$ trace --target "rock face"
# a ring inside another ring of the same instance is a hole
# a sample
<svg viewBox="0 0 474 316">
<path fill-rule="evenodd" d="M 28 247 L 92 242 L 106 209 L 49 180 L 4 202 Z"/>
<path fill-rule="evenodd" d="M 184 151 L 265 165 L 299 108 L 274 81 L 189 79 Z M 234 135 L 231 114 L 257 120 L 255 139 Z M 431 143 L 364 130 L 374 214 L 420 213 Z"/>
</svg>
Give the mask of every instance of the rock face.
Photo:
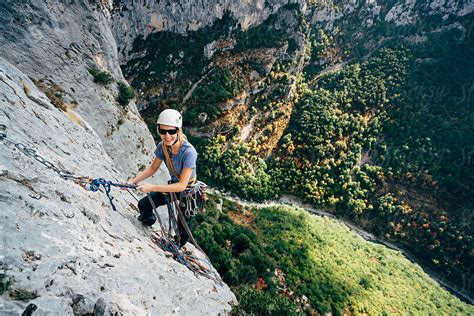
<svg viewBox="0 0 474 316">
<path fill-rule="evenodd" d="M 153 141 L 133 104 L 123 109 L 116 101 L 117 91 L 114 84 L 106 87 L 93 83 L 92 78 L 87 69 L 94 66 L 110 72 L 117 81 L 123 80 L 117 58 L 115 41 L 108 25 L 107 19 L 98 6 L 85 1 L 78 4 L 63 4 L 59 3 L 52 5 L 40 2 L 33 4 L 22 4 L 12 1 L 0 8 L 0 40 L 2 44 L 0 48 L 1 56 L 17 67 L 28 76 L 37 80 L 46 79 L 55 87 L 52 92 L 64 100 L 69 110 L 81 116 L 90 126 L 99 137 L 105 150 L 114 162 L 116 167 L 127 177 L 135 173 L 140 167 L 150 163 L 150 152 L 154 146 Z"/>
<path fill-rule="evenodd" d="M 146 36 L 151 33 L 162 31 L 171 31 L 184 34 L 188 31 L 196 30 L 213 23 L 216 19 L 220 18 L 228 11 L 238 22 L 243 29 L 260 23 L 284 5 L 291 3 L 299 3 L 303 5 L 307 2 L 303 0 L 274 0 L 266 1 L 262 0 L 252 1 L 221 0 L 203 1 L 130 1 L 116 1 L 109 7 L 113 17 L 113 31 L 116 38 L 120 39 L 119 49 L 121 62 L 124 62 L 135 38 L 139 36 Z"/>
<path fill-rule="evenodd" d="M 163 31 L 170 31 L 182 34 L 198 29 L 211 24 L 217 19 L 222 17 L 226 12 L 230 13 L 244 30 L 252 26 L 258 25 L 270 15 L 276 13 L 282 6 L 292 3 L 299 3 L 302 13 L 312 11 L 313 21 L 332 21 L 351 13 L 361 6 L 365 9 L 361 14 L 366 16 L 365 26 L 369 27 L 373 25 L 373 20 L 379 17 L 381 6 L 376 0 L 361 2 L 351 0 L 339 1 L 334 4 L 324 1 L 320 3 L 304 0 L 237 1 L 233 0 L 189 1 L 139 1 L 121 0 L 119 1 L 110 1 L 106 7 L 112 18 L 112 30 L 118 43 L 120 62 L 124 64 L 135 39 L 140 36 L 146 37 L 151 33 Z M 466 15 L 473 10 L 474 4 L 470 2 L 461 3 L 453 0 L 440 0 L 427 2 L 412 0 L 410 1 L 397 1 L 392 3 L 393 7 L 385 16 L 386 22 L 392 22 L 396 25 L 412 24 L 419 19 L 417 10 L 422 10 L 432 14 L 444 14 L 443 19 L 451 14 L 460 15 Z M 311 10 L 306 9 L 311 6 Z"/>
<path fill-rule="evenodd" d="M 125 191 L 112 190 L 118 212 L 113 212 L 104 193 L 87 191 L 75 183 L 61 179 L 56 173 L 3 140 L 0 152 L 0 224 L 1 240 L 0 263 L 0 311 L 13 315 L 35 311 L 39 314 L 146 314 L 215 314 L 229 312 L 235 297 L 226 285 L 219 285 L 205 278 L 198 278 L 184 266 L 167 257 L 151 240 L 152 229 L 145 229 L 136 219 L 136 200 Z M 117 82 L 123 79 L 118 63 L 115 40 L 110 30 L 108 18 L 99 5 L 87 0 L 72 4 L 37 2 L 6 2 L 0 6 L 0 122 L 6 126 L 8 139 L 32 148 L 57 167 L 77 174 L 123 182 L 151 161 L 155 144 L 133 103 L 124 108 L 116 102 L 117 90 L 114 83 L 104 87 L 94 83 L 87 68 L 95 66 L 108 71 Z M 164 181 L 168 174 L 161 169 L 157 181 Z"/>
<path fill-rule="evenodd" d="M 424 20 L 425 17 L 440 14 L 444 20 L 451 16 L 463 16 L 468 14 L 474 10 L 474 4 L 471 2 L 462 2 L 451 0 L 421 1 L 412 0 L 406 1 L 394 1 L 391 3 L 385 4 L 379 1 L 373 0 L 362 2 L 347 0 L 339 2 L 338 6 L 332 6 L 323 4 L 314 6 L 315 10 L 312 13 L 312 23 L 316 23 L 325 22 L 325 29 L 332 29 L 334 20 L 347 18 L 350 14 L 356 12 L 361 20 L 364 27 L 371 28 L 375 20 L 383 20 L 397 26 L 413 25 Z"/>
</svg>

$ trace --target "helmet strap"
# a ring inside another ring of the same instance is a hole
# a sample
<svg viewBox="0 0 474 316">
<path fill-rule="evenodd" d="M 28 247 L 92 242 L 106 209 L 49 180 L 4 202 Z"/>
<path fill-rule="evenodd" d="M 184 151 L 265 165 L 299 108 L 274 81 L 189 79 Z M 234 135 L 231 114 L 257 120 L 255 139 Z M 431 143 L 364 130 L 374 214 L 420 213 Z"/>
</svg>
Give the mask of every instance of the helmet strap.
<svg viewBox="0 0 474 316">
<path fill-rule="evenodd" d="M 176 140 L 172 143 L 174 144 L 171 145 L 166 147 L 169 147 L 170 151 L 172 151 L 172 147 L 179 141 L 180 137 L 180 133 L 178 131 L 177 136 Z"/>
<path fill-rule="evenodd" d="M 179 140 L 179 133 L 175 141 L 171 146 L 171 147 L 175 145 Z"/>
</svg>

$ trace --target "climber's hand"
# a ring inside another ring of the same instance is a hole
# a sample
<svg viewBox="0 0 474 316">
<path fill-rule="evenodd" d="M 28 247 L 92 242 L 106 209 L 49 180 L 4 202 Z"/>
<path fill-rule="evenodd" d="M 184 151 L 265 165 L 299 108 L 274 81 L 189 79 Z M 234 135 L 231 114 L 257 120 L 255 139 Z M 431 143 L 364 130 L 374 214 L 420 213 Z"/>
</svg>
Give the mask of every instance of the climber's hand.
<svg viewBox="0 0 474 316">
<path fill-rule="evenodd" d="M 126 185 L 128 186 L 133 185 L 137 185 L 137 183 L 133 181 L 132 182 L 133 178 L 132 180 L 128 180 L 126 183 L 122 183 L 122 185 Z M 124 187 L 119 188 L 122 190 L 128 190 L 131 188 Z"/>
<path fill-rule="evenodd" d="M 145 182 L 146 183 L 141 183 L 137 188 L 140 192 L 147 193 L 154 191 L 155 185 Z"/>
</svg>

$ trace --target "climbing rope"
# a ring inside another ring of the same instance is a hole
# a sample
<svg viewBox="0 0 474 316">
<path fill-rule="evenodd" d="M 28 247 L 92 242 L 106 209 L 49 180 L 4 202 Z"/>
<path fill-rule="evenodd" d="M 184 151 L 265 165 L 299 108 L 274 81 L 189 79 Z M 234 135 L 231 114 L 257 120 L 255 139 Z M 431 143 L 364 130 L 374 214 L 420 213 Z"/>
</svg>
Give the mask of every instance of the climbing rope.
<svg viewBox="0 0 474 316">
<path fill-rule="evenodd" d="M 199 246 L 192 235 L 178 204 L 175 193 L 172 193 L 174 203 L 168 202 L 169 220 L 169 229 L 167 234 L 163 223 L 157 212 L 156 207 L 149 194 L 147 194 L 148 198 L 159 221 L 161 232 L 161 238 L 156 235 L 152 235 L 152 239 L 162 250 L 171 254 L 175 260 L 182 264 L 197 275 L 203 276 L 215 281 L 219 284 L 222 284 L 221 278 L 212 271 L 212 266 L 209 259 L 205 253 Z M 91 177 L 74 175 L 72 172 L 57 167 L 52 163 L 37 153 L 37 151 L 27 146 L 20 142 L 16 142 L 8 138 L 5 132 L 6 126 L 0 123 L 0 141 L 13 146 L 28 156 L 33 158 L 42 164 L 48 169 L 52 170 L 65 180 L 70 180 L 93 192 L 98 191 L 102 186 L 114 211 L 118 211 L 113 203 L 114 197 L 110 194 L 112 186 L 125 189 L 136 189 L 138 185 L 119 183 L 108 181 L 103 178 L 92 179 Z M 179 238 L 179 233 L 177 227 L 177 222 L 172 204 L 174 204 L 179 214 L 178 220 L 181 220 L 184 227 L 193 244 L 204 254 L 206 260 L 202 260 L 194 256 L 184 253 L 176 243 L 171 235 L 173 229 Z M 138 199 L 132 194 L 135 199 Z"/>
<path fill-rule="evenodd" d="M 156 206 L 149 193 L 147 195 L 148 199 L 158 220 L 161 231 L 161 237 L 156 234 L 152 236 L 152 240 L 164 251 L 168 253 L 178 262 L 184 265 L 196 275 L 200 275 L 216 282 L 217 284 L 222 285 L 223 283 L 218 274 L 212 271 L 212 266 L 209 259 L 206 254 L 197 243 L 192 234 L 185 220 L 183 213 L 179 207 L 177 198 L 175 193 L 170 193 L 171 197 L 166 197 L 169 217 L 169 230 L 167 232 L 163 223 L 157 211 Z M 175 236 L 179 243 L 180 238 L 176 223 L 177 220 L 180 220 L 194 246 L 205 256 L 205 260 L 203 260 L 185 252 L 180 248 L 171 234 L 172 228 L 175 232 Z M 175 212 L 173 205 L 175 206 L 178 213 L 178 218 L 176 220 Z"/>
<path fill-rule="evenodd" d="M 20 142 L 16 142 L 8 138 L 7 137 L 5 132 L 0 130 L 0 141 L 12 145 L 26 155 L 33 158 L 42 164 L 48 169 L 52 170 L 65 180 L 70 180 L 93 192 L 95 192 L 99 190 L 102 185 L 113 210 L 118 211 L 113 202 L 114 198 L 111 194 L 111 186 L 128 189 L 135 189 L 137 186 L 133 184 L 128 184 L 116 183 L 111 181 L 107 181 L 103 178 L 94 179 L 87 176 L 81 176 L 75 175 L 70 171 L 58 168 L 52 163 L 37 153 L 35 149 L 29 147 Z"/>
<path fill-rule="evenodd" d="M 116 183 L 111 181 L 107 181 L 103 178 L 92 179 L 91 177 L 85 176 L 78 176 L 69 171 L 57 167 L 52 163 L 37 153 L 35 149 L 31 148 L 20 142 L 16 142 L 8 138 L 5 131 L 7 127 L 3 124 L 0 124 L 0 140 L 7 144 L 12 145 L 26 155 L 33 158 L 42 164 L 48 169 L 52 170 L 58 174 L 62 178 L 66 180 L 71 180 L 86 189 L 88 188 L 90 191 L 95 192 L 99 190 L 101 186 L 103 187 L 111 205 L 113 210 L 118 211 L 113 203 L 114 197 L 110 195 L 111 186 L 128 189 L 135 189 L 138 187 L 133 184 L 128 184 Z M 132 193 L 131 195 L 137 200 L 138 200 Z M 88 183 L 90 187 L 87 187 Z M 130 193 L 132 192 L 126 190 Z"/>
<path fill-rule="evenodd" d="M 112 186 L 121 188 L 130 189 L 136 189 L 138 185 L 128 184 L 115 183 L 111 181 L 107 181 L 103 178 L 98 178 L 96 179 L 91 179 L 90 183 L 89 188 L 92 192 L 95 192 L 99 190 L 101 186 L 103 187 L 111 205 L 113 210 L 117 212 L 117 210 L 113 202 L 114 198 L 110 193 L 111 189 Z"/>
</svg>

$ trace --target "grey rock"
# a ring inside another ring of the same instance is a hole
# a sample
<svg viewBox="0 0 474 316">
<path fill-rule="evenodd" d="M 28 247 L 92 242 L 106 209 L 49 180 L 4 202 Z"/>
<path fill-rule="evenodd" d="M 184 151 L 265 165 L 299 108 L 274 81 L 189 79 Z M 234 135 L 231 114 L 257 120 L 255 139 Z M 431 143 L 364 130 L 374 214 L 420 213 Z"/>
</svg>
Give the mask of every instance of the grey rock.
<svg viewBox="0 0 474 316">
<path fill-rule="evenodd" d="M 237 302 L 227 285 L 216 286 L 213 281 L 197 277 L 185 267 L 166 256 L 150 239 L 154 229 L 146 229 L 135 219 L 136 211 L 129 205 L 137 205 L 135 200 L 128 192 L 112 189 L 118 212 L 113 212 L 104 193 L 88 191 L 71 181 L 64 180 L 55 172 L 18 149 L 11 143 L 1 140 L 0 161 L 0 219 L 2 250 L 0 254 L 0 266 L 2 270 L 0 302 L 2 313 L 16 315 L 36 307 L 35 315 L 67 315 L 92 312 L 116 315 L 169 314 L 178 308 L 180 314 L 225 314 L 231 310 L 230 302 Z M 95 84 L 87 70 L 94 65 L 107 70 L 117 80 L 123 80 L 118 60 L 117 45 L 110 27 L 110 17 L 97 1 L 80 1 L 71 3 L 32 1 L 24 2 L 8 1 L 0 6 L 0 110 L 0 124 L 4 124 L 8 140 L 22 143 L 59 168 L 80 175 L 123 181 L 137 173 L 140 166 L 148 164 L 153 156 L 155 144 L 133 102 L 125 109 L 115 101 L 117 93 L 115 86 L 105 87 Z M 46 79 L 60 88 L 62 100 L 68 103 L 77 102 L 77 106 L 62 111 L 54 106 L 46 95 L 29 78 Z M 170 176 L 162 169 L 152 181 L 164 182 Z M 197 290 L 210 293 L 205 296 L 196 296 Z M 140 139 L 141 149 L 136 151 Z"/>
<path fill-rule="evenodd" d="M 259 24 L 284 5 L 291 3 L 299 3 L 302 8 L 306 8 L 306 0 L 271 0 L 267 1 L 261 0 L 244 2 L 235 0 L 221 1 L 217 0 L 203 1 L 149 1 L 141 2 L 127 0 L 114 2 L 108 9 L 112 17 L 112 29 L 118 42 L 118 50 L 120 54 L 120 61 L 125 62 L 134 40 L 139 36 L 145 37 L 154 32 L 165 31 L 171 31 L 183 34 L 189 31 L 195 30 L 211 24 L 217 19 L 222 18 L 225 12 L 229 12 L 232 16 L 243 29 Z M 207 53 L 211 57 L 213 49 L 209 47 Z"/>
<path fill-rule="evenodd" d="M 29 304 L 36 304 L 38 314 L 76 314 L 106 309 L 118 314 L 168 314 L 178 307 L 182 314 L 196 313 L 203 314 L 229 312 L 231 307 L 228 302 L 235 302 L 235 297 L 226 285 L 218 286 L 218 291 L 205 296 L 195 297 L 196 289 L 211 290 L 215 285 L 213 281 L 196 277 L 187 268 L 168 258 L 151 240 L 152 230 L 145 230 L 134 217 L 137 212 L 128 205 L 137 203 L 127 192 L 116 190 L 112 192 L 119 212 L 113 212 L 104 193 L 87 191 L 75 183 L 61 179 L 57 174 L 13 146 L 3 142 L 0 152 L 0 201 L 3 250 L 0 259 L 5 278 L 12 281 L 6 294 L 0 296 L 0 305 L 21 314 Z M 30 93 L 40 98 L 42 93 L 34 85 L 27 76 L 4 59 L 0 57 L 0 101 L 0 111 L 6 114 L 7 138 L 35 149 L 37 153 L 55 165 L 79 175 L 99 175 L 107 179 L 123 178 L 122 174 L 113 168 L 114 162 L 106 153 L 97 134 L 90 132 L 69 119 L 66 114 L 48 103 L 48 108 L 41 107 L 24 93 L 22 82 L 31 86 Z M 165 276 L 165 280 L 153 276 L 161 273 Z M 65 152 L 75 153 L 68 156 Z M 160 297 L 159 301 L 152 297 Z"/>
<path fill-rule="evenodd" d="M 94 309 L 94 305 L 91 301 L 91 300 L 87 298 L 80 294 L 76 294 L 72 299 L 72 303 L 71 306 L 73 310 L 73 314 L 76 316 L 80 316 L 90 314 L 92 313 Z"/>
<path fill-rule="evenodd" d="M 68 115 L 91 134 L 95 134 L 100 138 L 96 145 L 104 148 L 104 153 L 112 159 L 113 165 L 127 177 L 134 175 L 142 164 L 147 164 L 151 158 L 136 152 L 134 142 L 123 142 L 123 139 L 137 139 L 142 136 L 147 147 L 152 148 L 154 143 L 133 102 L 125 109 L 116 102 L 117 91 L 115 85 L 104 87 L 95 83 L 88 70 L 92 65 L 108 71 L 118 81 L 123 79 L 118 61 L 117 46 L 109 25 L 109 19 L 95 2 L 81 1 L 73 3 L 57 3 L 49 5 L 45 2 L 37 1 L 33 3 L 11 1 L 4 4 L 0 10 L 0 55 L 18 68 L 28 76 L 37 79 L 45 79 L 49 82 L 53 82 L 63 91 L 62 98 L 67 103 L 77 102 L 77 107 L 69 109 Z M 29 90 L 28 97 L 42 106 L 50 102 L 43 93 L 34 89 L 35 84 L 28 79 L 19 88 Z M 124 123 L 117 129 L 118 118 L 125 118 Z M 60 52 L 68 52 L 66 57 Z M 130 160 L 131 155 L 136 156 Z"/>
<path fill-rule="evenodd" d="M 211 59 L 214 54 L 216 50 L 216 41 L 214 41 L 204 46 L 204 55 L 207 59 Z"/>
<path fill-rule="evenodd" d="M 105 312 L 107 306 L 105 301 L 103 298 L 99 298 L 96 302 L 94 306 L 94 315 L 97 316 L 102 316 L 106 313 Z"/>
<path fill-rule="evenodd" d="M 198 118 L 201 123 L 203 123 L 207 120 L 208 114 L 204 112 L 200 113 L 199 112 Z"/>
<path fill-rule="evenodd" d="M 34 312 L 35 311 L 36 311 L 38 307 L 35 304 L 31 303 L 25 308 L 25 309 L 22 314 L 22 316 L 31 316 Z"/>
</svg>

